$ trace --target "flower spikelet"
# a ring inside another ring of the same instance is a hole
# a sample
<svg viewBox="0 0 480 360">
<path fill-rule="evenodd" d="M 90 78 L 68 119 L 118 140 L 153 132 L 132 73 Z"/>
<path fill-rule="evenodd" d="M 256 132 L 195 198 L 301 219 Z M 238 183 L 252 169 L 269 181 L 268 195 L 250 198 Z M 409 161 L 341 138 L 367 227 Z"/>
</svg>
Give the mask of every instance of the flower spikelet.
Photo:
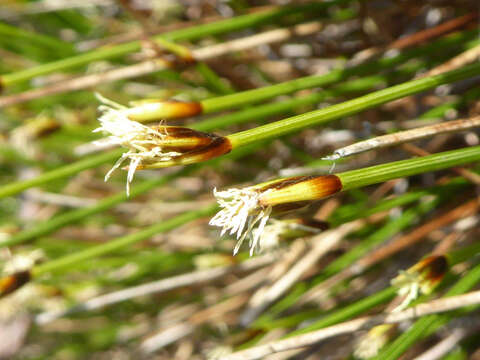
<svg viewBox="0 0 480 360">
<path fill-rule="evenodd" d="M 448 269 L 448 263 L 445 256 L 429 256 L 405 271 L 400 271 L 398 276 L 391 281 L 392 285 L 398 287 L 398 294 L 405 297 L 401 304 L 392 311 L 396 312 L 404 310 L 410 303 L 418 298 L 422 294 L 430 294 L 440 282 Z"/>
<path fill-rule="evenodd" d="M 234 188 L 223 191 L 217 191 L 215 187 L 214 193 L 219 205 L 222 209 L 213 217 L 209 223 L 210 225 L 217 226 L 222 228 L 221 235 L 224 235 L 228 231 L 230 235 L 236 234 L 237 242 L 233 253 L 236 254 L 247 235 L 251 235 L 250 248 L 250 254 L 252 255 L 271 213 L 272 207 L 268 206 L 264 207 L 259 204 L 259 196 L 265 193 L 251 188 L 238 189 Z"/>
<path fill-rule="evenodd" d="M 102 131 L 111 135 L 97 142 L 99 144 L 119 145 L 128 149 L 117 161 L 105 177 L 106 182 L 111 175 L 126 159 L 130 159 L 128 171 L 126 190 L 128 196 L 130 191 L 130 183 L 132 182 L 135 171 L 140 164 L 158 161 L 167 161 L 182 154 L 174 151 L 165 152 L 162 148 L 162 141 L 167 134 L 153 128 L 144 125 L 128 118 L 128 108 L 97 95 L 105 105 L 99 106 L 99 111 L 103 112 L 99 120 L 101 126 L 93 131 L 98 132 Z"/>
</svg>

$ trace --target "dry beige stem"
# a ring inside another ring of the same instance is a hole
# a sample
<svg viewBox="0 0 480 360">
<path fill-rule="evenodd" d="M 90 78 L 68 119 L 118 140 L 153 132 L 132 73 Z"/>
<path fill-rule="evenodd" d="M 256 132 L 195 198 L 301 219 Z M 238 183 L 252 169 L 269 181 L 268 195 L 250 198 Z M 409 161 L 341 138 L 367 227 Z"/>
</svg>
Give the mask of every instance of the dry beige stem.
<svg viewBox="0 0 480 360">
<path fill-rule="evenodd" d="M 436 124 L 386 135 L 376 137 L 355 143 L 351 145 L 335 150 L 332 155 L 322 158 L 326 160 L 335 160 L 373 150 L 389 147 L 400 144 L 430 137 L 440 134 L 462 131 L 478 127 L 480 127 L 480 116 L 476 116 L 469 118 L 455 120 Z"/>
<path fill-rule="evenodd" d="M 223 360 L 248 360 L 261 359 L 271 354 L 284 351 L 310 346 L 327 339 L 344 334 L 350 334 L 359 330 L 369 329 L 376 325 L 397 323 L 429 315 L 450 311 L 464 307 L 480 304 L 480 291 L 475 291 L 466 294 L 433 300 L 429 302 L 409 308 L 401 312 L 393 313 L 383 313 L 376 315 L 363 317 L 348 321 L 319 330 L 285 339 L 254 347 L 225 356 Z"/>
</svg>

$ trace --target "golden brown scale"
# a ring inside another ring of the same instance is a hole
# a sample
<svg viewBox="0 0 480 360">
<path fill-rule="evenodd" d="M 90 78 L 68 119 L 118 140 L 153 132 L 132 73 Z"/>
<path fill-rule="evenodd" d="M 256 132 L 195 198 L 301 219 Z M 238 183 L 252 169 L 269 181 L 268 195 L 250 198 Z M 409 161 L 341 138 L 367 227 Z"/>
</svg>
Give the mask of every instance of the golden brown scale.
<svg viewBox="0 0 480 360">
<path fill-rule="evenodd" d="M 284 203 L 290 203 L 293 201 L 299 201 L 297 202 L 318 200 L 336 193 L 342 190 L 342 184 L 340 179 L 335 175 L 324 175 L 322 176 L 302 176 L 279 180 L 278 182 L 271 183 L 260 189 L 259 190 L 264 193 L 261 195 L 259 200 L 261 205 L 266 206 L 277 206 Z"/>
<path fill-rule="evenodd" d="M 448 269 L 448 261 L 446 257 L 442 255 L 438 256 L 430 256 L 422 260 L 418 264 L 418 271 L 420 272 L 424 271 L 428 271 L 427 278 L 433 282 L 439 282 L 444 276 Z"/>
<path fill-rule="evenodd" d="M 206 141 L 206 145 L 196 143 L 191 149 L 187 149 L 189 145 L 180 147 L 178 147 L 181 155 L 175 157 L 168 161 L 163 162 L 164 167 L 179 165 L 183 165 L 201 162 L 229 153 L 232 149 L 232 146 L 228 138 L 211 134 L 202 133 L 208 137 L 203 139 L 210 139 L 210 141 Z M 142 164 L 137 167 L 137 170 L 149 168 L 149 164 Z M 173 150 L 174 146 L 162 145 L 163 149 Z M 153 164 L 158 167 L 158 164 Z M 162 162 L 158 163 L 162 165 Z"/>
<path fill-rule="evenodd" d="M 197 162 L 205 161 L 228 153 L 232 150 L 232 146 L 229 139 L 225 137 L 215 135 L 211 134 L 216 137 L 210 144 L 202 148 L 199 148 L 183 155 L 187 158 L 194 158 L 198 159 Z"/>
<path fill-rule="evenodd" d="M 211 144 L 218 137 L 215 135 L 197 131 L 184 127 L 175 127 L 169 126 L 167 127 L 157 126 L 153 127 L 160 132 L 166 133 L 166 136 L 162 140 L 162 148 L 169 151 L 174 151 L 184 153 L 184 152 L 193 150 L 199 147 L 205 147 Z M 175 144 L 175 140 L 180 139 L 182 140 L 182 145 Z M 172 141 L 172 145 L 169 145 L 169 141 Z"/>
<path fill-rule="evenodd" d="M 21 271 L 5 277 L 0 279 L 0 297 L 5 296 L 15 291 L 30 281 L 31 276 L 29 271 Z"/>
<path fill-rule="evenodd" d="M 298 176 L 294 177 L 291 177 L 287 179 L 283 179 L 276 182 L 271 183 L 261 188 L 261 191 L 265 191 L 271 189 L 279 190 L 288 186 L 290 186 L 301 182 L 310 180 L 316 177 L 314 176 Z"/>
</svg>

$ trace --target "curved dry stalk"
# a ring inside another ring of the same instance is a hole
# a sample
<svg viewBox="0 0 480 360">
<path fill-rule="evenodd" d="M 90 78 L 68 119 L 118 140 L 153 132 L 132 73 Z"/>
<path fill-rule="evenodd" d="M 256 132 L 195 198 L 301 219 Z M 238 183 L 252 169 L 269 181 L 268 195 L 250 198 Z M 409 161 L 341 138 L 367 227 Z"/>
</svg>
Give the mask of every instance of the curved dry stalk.
<svg viewBox="0 0 480 360">
<path fill-rule="evenodd" d="M 350 233 L 360 228 L 365 224 L 365 220 L 357 220 L 352 222 L 344 224 L 335 229 L 329 230 L 313 237 L 311 242 L 315 245 L 307 254 L 294 264 L 290 270 L 285 274 L 266 291 L 259 296 L 253 297 L 242 317 L 241 322 L 245 327 L 253 321 L 266 309 L 274 302 L 288 291 L 302 276 L 308 270 L 323 256 L 334 247 L 346 236 Z"/>
<path fill-rule="evenodd" d="M 260 359 L 271 354 L 288 350 L 310 346 L 327 339 L 344 334 L 349 334 L 359 330 L 369 329 L 376 325 L 397 323 L 429 315 L 450 311 L 464 307 L 480 304 L 480 291 L 475 291 L 466 294 L 433 300 L 407 309 L 403 311 L 395 313 L 383 313 L 376 315 L 363 317 L 342 323 L 319 330 L 285 339 L 254 347 L 225 356 L 223 360 L 249 360 Z"/>
<path fill-rule="evenodd" d="M 237 265 L 221 267 L 197 271 L 176 276 L 145 284 L 132 287 L 92 298 L 84 302 L 70 308 L 64 310 L 41 313 L 35 317 L 34 322 L 38 325 L 43 325 L 65 316 L 79 312 L 90 311 L 141 296 L 168 291 L 182 287 L 217 279 L 234 271 L 248 271 L 265 266 L 273 262 L 275 258 L 272 254 L 267 255 L 251 259 Z"/>
<path fill-rule="evenodd" d="M 430 137 L 440 134 L 462 131 L 478 127 L 480 127 L 480 116 L 476 116 L 470 118 L 454 120 L 408 130 L 385 135 L 358 142 L 348 146 L 335 150 L 332 155 L 327 156 L 322 159 L 326 160 L 335 160 L 373 150 L 389 147 L 400 144 Z"/>
<path fill-rule="evenodd" d="M 472 333 L 472 329 L 462 328 L 454 328 L 448 336 L 432 347 L 419 356 L 415 357 L 415 360 L 436 360 L 441 359 L 457 346 L 462 340 Z"/>
<path fill-rule="evenodd" d="M 419 76 L 419 77 L 425 77 L 429 76 L 436 75 L 461 67 L 472 62 L 480 60 L 480 45 L 478 45 L 454 57 L 448 61 L 434 68 Z"/>
</svg>

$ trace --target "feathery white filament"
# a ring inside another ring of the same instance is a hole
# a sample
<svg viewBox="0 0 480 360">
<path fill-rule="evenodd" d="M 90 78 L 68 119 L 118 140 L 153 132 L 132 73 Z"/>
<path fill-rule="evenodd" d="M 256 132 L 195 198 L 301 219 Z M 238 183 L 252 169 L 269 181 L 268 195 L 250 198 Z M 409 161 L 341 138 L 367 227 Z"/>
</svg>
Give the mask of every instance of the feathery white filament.
<svg viewBox="0 0 480 360">
<path fill-rule="evenodd" d="M 271 210 L 270 206 L 264 208 L 259 205 L 259 198 L 262 193 L 255 191 L 250 188 L 238 189 L 233 188 L 223 191 L 217 191 L 215 187 L 214 195 L 222 209 L 210 220 L 209 225 L 217 226 L 222 228 L 221 235 L 224 235 L 228 230 L 231 235 L 236 234 L 237 243 L 234 249 L 234 255 L 237 253 L 245 238 L 248 235 L 252 236 L 250 242 L 250 254 L 252 255 L 258 243 L 260 237 L 270 216 Z M 258 227 L 254 227 L 258 224 Z"/>
<path fill-rule="evenodd" d="M 392 285 L 399 288 L 397 292 L 400 295 L 405 297 L 401 303 L 397 307 L 392 310 L 392 312 L 398 312 L 403 310 L 407 308 L 409 304 L 418 298 L 421 293 L 426 293 L 428 292 L 426 288 L 422 283 L 421 276 L 416 272 L 411 273 L 411 272 L 401 270 L 399 275 L 391 281 Z"/>
<path fill-rule="evenodd" d="M 96 93 L 98 99 L 107 105 L 98 106 L 103 115 L 98 119 L 101 126 L 93 131 L 98 132 L 102 131 L 111 135 L 94 143 L 98 144 L 119 145 L 129 149 L 118 160 L 104 178 L 106 182 L 111 175 L 126 159 L 130 159 L 127 178 L 126 190 L 128 196 L 130 192 L 130 187 L 136 168 L 143 162 L 150 162 L 167 161 L 182 154 L 175 152 L 164 152 L 162 149 L 162 141 L 166 134 L 135 121 L 130 120 L 128 117 L 130 109 L 105 98 Z"/>
</svg>

